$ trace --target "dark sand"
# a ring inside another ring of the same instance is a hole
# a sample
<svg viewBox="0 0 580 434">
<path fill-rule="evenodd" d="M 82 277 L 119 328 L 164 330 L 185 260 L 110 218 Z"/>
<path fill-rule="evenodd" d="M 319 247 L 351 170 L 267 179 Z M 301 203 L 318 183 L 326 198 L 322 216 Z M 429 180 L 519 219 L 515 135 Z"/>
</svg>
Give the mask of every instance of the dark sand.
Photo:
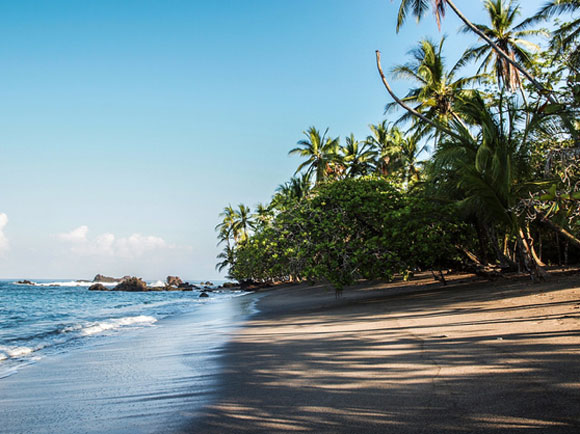
<svg viewBox="0 0 580 434">
<path fill-rule="evenodd" d="M 322 287 L 297 286 L 268 291 L 258 304 L 261 312 L 237 333 L 224 352 L 225 367 L 217 402 L 199 412 L 197 419 L 182 431 L 200 433 L 273 432 L 291 431 L 341 433 L 438 433 L 499 432 L 580 433 L 580 275 L 558 275 L 548 283 L 535 284 L 523 279 L 503 279 L 494 283 L 467 281 L 461 276 L 445 288 L 427 279 L 410 284 L 368 285 L 345 290 L 342 299 L 335 300 L 334 292 Z"/>
</svg>

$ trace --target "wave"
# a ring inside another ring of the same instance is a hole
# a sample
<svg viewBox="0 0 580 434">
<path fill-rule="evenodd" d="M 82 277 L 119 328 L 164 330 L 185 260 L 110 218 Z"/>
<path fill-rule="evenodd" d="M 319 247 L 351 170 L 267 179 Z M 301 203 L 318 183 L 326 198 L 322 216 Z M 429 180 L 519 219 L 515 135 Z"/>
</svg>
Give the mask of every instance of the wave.
<svg viewBox="0 0 580 434">
<path fill-rule="evenodd" d="M 158 321 L 155 317 L 143 315 L 117 318 L 112 318 L 102 321 L 65 325 L 53 330 L 24 338 L 20 338 L 15 340 L 28 342 L 41 340 L 37 345 L 25 346 L 21 345 L 7 346 L 0 345 L 0 362 L 12 359 L 26 359 L 33 353 L 46 348 L 64 344 L 71 341 L 100 334 L 104 332 L 113 332 L 119 329 L 151 326 Z"/>
<path fill-rule="evenodd" d="M 0 361 L 12 358 L 12 359 L 21 358 L 27 356 L 36 351 L 45 347 L 41 345 L 40 346 L 34 347 L 16 346 L 12 347 L 4 346 L 0 346 Z"/>
<path fill-rule="evenodd" d="M 13 282 L 13 284 L 21 286 L 51 287 L 89 287 L 97 282 L 87 281 L 57 281 L 53 282 L 33 282 L 29 283 Z M 113 283 L 103 282 L 98 282 L 106 286 L 117 286 L 118 282 Z"/>
<path fill-rule="evenodd" d="M 143 326 L 152 325 L 158 320 L 151 316 L 140 315 L 140 316 L 120 318 L 97 323 L 81 329 L 81 334 L 84 336 L 90 336 L 104 331 L 117 329 L 128 326 Z"/>
</svg>

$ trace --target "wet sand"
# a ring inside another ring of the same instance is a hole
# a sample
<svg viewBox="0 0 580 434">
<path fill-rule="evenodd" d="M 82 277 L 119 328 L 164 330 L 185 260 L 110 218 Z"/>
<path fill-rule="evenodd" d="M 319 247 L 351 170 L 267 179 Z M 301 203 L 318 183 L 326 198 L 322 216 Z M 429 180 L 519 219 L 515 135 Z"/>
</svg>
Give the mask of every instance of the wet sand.
<svg viewBox="0 0 580 434">
<path fill-rule="evenodd" d="M 25 367 L 12 376 L 0 379 L 0 433 L 132 433 L 169 433 L 176 432 L 195 417 L 196 411 L 215 398 L 215 386 L 219 379 L 221 350 L 233 331 L 252 311 L 252 300 L 246 296 L 206 303 L 194 312 L 160 320 L 155 327 L 142 330 L 83 349 L 74 350 L 67 354 L 49 357 L 33 365 Z"/>
<path fill-rule="evenodd" d="M 324 287 L 297 286 L 271 290 L 257 303 L 261 313 L 253 317 L 225 348 L 217 400 L 197 413 L 198 417 L 179 432 L 204 433 L 272 432 L 385 433 L 490 433 L 503 432 L 580 433 L 580 274 L 556 276 L 546 283 L 533 284 L 526 279 L 503 279 L 492 283 L 456 277 L 445 288 L 427 278 L 410 283 L 365 285 L 345 290 L 341 299 L 335 299 L 334 292 Z"/>
</svg>

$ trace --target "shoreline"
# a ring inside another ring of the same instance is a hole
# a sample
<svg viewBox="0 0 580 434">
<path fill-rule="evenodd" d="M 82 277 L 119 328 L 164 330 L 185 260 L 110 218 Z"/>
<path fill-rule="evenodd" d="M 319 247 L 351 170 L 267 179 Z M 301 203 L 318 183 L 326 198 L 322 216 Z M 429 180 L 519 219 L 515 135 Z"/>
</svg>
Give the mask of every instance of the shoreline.
<svg viewBox="0 0 580 434">
<path fill-rule="evenodd" d="M 580 428 L 580 274 L 558 273 L 549 281 L 537 285 L 519 277 L 490 282 L 455 274 L 444 287 L 429 278 L 391 284 L 373 283 L 361 284 L 345 290 L 339 299 L 323 285 L 313 286 L 299 285 L 266 289 L 258 305 L 260 312 L 253 316 L 236 332 L 223 351 L 221 379 L 216 401 L 202 409 L 192 423 L 179 432 L 214 433 L 249 432 L 430 432 L 522 432 L 530 430 L 553 433 L 577 432 Z"/>
<path fill-rule="evenodd" d="M 229 337 L 254 311 L 254 299 L 240 296 L 204 303 L 193 311 L 163 318 L 154 327 L 140 330 L 66 353 L 58 354 L 22 368 L 17 374 L 0 379 L 0 432 L 13 433 L 65 433 L 89 432 L 140 433 L 175 432 L 192 418 L 195 411 L 214 399 L 221 366 L 220 354 Z"/>
</svg>

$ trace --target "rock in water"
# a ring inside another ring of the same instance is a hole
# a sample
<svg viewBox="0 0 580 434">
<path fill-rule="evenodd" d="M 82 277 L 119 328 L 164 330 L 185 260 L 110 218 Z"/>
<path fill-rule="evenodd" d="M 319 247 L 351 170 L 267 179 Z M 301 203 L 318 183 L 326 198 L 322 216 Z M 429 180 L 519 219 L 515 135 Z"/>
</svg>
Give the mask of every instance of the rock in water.
<svg viewBox="0 0 580 434">
<path fill-rule="evenodd" d="M 98 274 L 94 277 L 93 282 L 98 282 L 111 283 L 120 282 L 121 279 L 119 279 L 112 277 L 106 276 L 99 274 Z"/>
<path fill-rule="evenodd" d="M 202 297 L 209 297 L 209 296 L 206 292 L 202 292 L 199 297 L 201 298 Z"/>
<path fill-rule="evenodd" d="M 131 277 L 124 280 L 113 289 L 115 291 L 130 291 L 134 292 L 141 291 L 147 291 L 148 289 L 147 285 L 142 279 L 135 277 Z"/>
<path fill-rule="evenodd" d="M 91 285 L 88 289 L 91 291 L 107 291 L 110 289 L 105 286 L 99 283 L 98 283 Z"/>
<path fill-rule="evenodd" d="M 172 286 L 179 287 L 183 282 L 181 278 L 177 276 L 167 276 L 166 281 L 168 286 Z"/>
</svg>

